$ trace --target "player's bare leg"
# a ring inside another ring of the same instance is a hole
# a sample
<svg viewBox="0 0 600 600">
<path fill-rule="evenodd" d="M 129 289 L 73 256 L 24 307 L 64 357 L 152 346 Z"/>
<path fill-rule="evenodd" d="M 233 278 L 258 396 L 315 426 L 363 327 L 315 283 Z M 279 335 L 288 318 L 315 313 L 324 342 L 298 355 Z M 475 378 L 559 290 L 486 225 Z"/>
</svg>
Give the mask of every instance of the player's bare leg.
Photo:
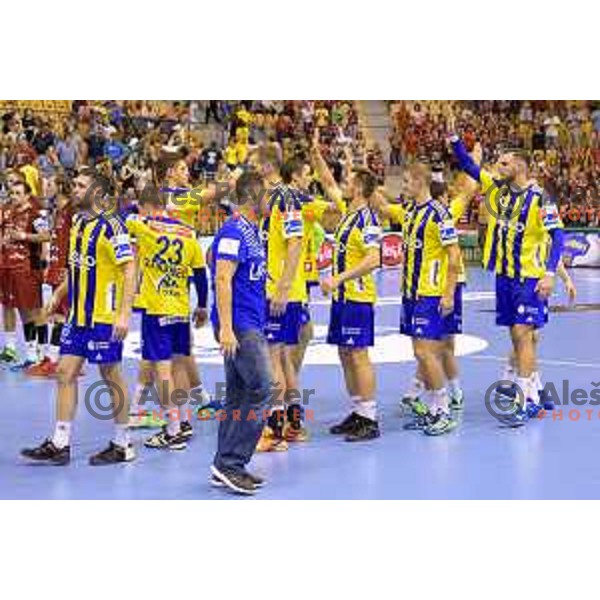
<svg viewBox="0 0 600 600">
<path fill-rule="evenodd" d="M 451 418 L 448 393 L 445 387 L 445 375 L 441 358 L 444 348 L 444 341 L 414 338 L 413 343 L 414 354 L 421 368 L 428 393 L 429 414 L 425 420 L 423 431 L 429 435 L 438 435 L 451 431 L 456 426 L 456 422 Z"/>
<path fill-rule="evenodd" d="M 338 350 L 345 378 L 347 390 L 352 402 L 352 412 L 345 420 L 331 428 L 330 432 L 334 434 L 345 434 L 345 440 L 350 442 L 357 441 L 367 441 L 379 437 L 380 433 L 377 418 L 377 406 L 375 396 L 375 372 L 367 348 L 348 348 L 340 346 Z"/>
<path fill-rule="evenodd" d="M 464 406 L 464 394 L 460 384 L 460 377 L 458 361 L 455 355 L 455 336 L 450 334 L 442 343 L 442 351 L 441 358 L 442 366 L 445 375 L 450 402 L 450 408 L 453 410 L 462 410 Z"/>
<path fill-rule="evenodd" d="M 115 429 L 114 436 L 107 448 L 90 457 L 90 464 L 95 466 L 113 464 L 120 462 L 132 462 L 135 457 L 135 452 L 130 439 L 128 427 L 129 407 L 129 397 L 127 383 L 123 377 L 120 362 L 98 364 L 98 373 L 110 391 Z M 79 368 L 75 373 L 79 374 Z"/>
<path fill-rule="evenodd" d="M 284 400 L 286 396 L 287 386 L 286 369 L 284 365 L 285 357 L 285 344 L 273 344 L 269 346 L 273 378 L 272 397 L 270 403 L 270 415 L 268 419 L 256 448 L 256 452 L 286 451 L 288 448 L 287 442 L 283 439 L 283 431 L 285 408 Z"/>
<path fill-rule="evenodd" d="M 175 382 L 173 371 L 173 364 L 171 360 L 152 362 L 159 399 L 164 414 L 167 420 L 167 425 L 161 432 L 148 438 L 145 442 L 145 446 L 149 448 L 161 449 L 182 450 L 186 448 L 186 441 L 181 432 L 182 406 L 185 411 L 185 399 L 179 396 L 179 391 L 185 388 L 179 388 Z"/>
<path fill-rule="evenodd" d="M 293 347 L 292 356 L 292 360 L 294 368 L 297 374 L 299 374 L 303 364 L 307 348 L 314 336 L 314 326 L 311 320 L 304 324 L 301 329 L 299 343 Z"/>
<path fill-rule="evenodd" d="M 0 353 L 0 362 L 7 364 L 13 364 L 18 362 L 17 342 L 16 321 L 16 309 L 5 305 L 2 306 L 3 318 L 4 340 L 4 345 Z"/>
</svg>

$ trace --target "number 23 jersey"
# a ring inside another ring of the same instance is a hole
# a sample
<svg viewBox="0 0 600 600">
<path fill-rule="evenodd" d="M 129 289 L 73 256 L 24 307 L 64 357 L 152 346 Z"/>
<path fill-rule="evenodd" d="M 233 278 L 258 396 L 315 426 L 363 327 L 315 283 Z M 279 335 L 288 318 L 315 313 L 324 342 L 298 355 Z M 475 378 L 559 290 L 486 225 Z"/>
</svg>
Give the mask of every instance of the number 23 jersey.
<svg viewBox="0 0 600 600">
<path fill-rule="evenodd" d="M 190 313 L 189 279 L 194 269 L 205 267 L 205 261 L 193 229 L 176 220 L 166 217 L 151 217 L 141 218 L 133 214 L 127 220 L 128 231 L 136 238 L 138 264 L 140 278 L 139 301 L 147 314 L 177 317 L 188 317 Z"/>
</svg>

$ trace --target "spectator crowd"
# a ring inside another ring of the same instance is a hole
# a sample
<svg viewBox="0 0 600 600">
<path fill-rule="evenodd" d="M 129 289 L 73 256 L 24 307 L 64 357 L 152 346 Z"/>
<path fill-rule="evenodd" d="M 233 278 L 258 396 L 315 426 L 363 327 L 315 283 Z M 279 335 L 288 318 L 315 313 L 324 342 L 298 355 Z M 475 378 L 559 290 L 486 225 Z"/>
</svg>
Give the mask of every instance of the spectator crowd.
<svg viewBox="0 0 600 600">
<path fill-rule="evenodd" d="M 532 175 L 558 201 L 565 224 L 572 226 L 599 226 L 598 214 L 600 210 L 598 196 L 600 185 L 600 101 L 393 101 L 389 103 L 392 126 L 389 139 L 390 148 L 389 165 L 401 165 L 420 155 L 445 155 L 447 132 L 446 124 L 448 108 L 455 114 L 459 131 L 469 147 L 479 140 L 484 151 L 484 162 L 493 162 L 503 148 L 525 148 L 532 152 Z"/>
<path fill-rule="evenodd" d="M 368 152 L 358 121 L 357 111 L 353 101 L 212 101 L 0 101 L 0 194 L 7 195 L 3 183 L 11 169 L 18 169 L 24 174 L 35 195 L 43 195 L 43 181 L 55 178 L 66 192 L 71 177 L 80 166 L 94 165 L 114 182 L 114 193 L 120 197 L 134 199 L 148 183 L 155 182 L 155 168 L 162 154 L 179 151 L 185 158 L 194 186 L 226 179 L 230 170 L 246 163 L 253 148 L 260 144 L 275 144 L 283 161 L 293 153 L 308 151 L 314 128 L 319 127 L 322 151 L 334 174 L 340 176 L 347 151 L 351 150 L 355 163 L 368 162 L 383 177 L 383 158 Z M 219 223 L 211 223 L 208 227 L 213 228 Z"/>
</svg>

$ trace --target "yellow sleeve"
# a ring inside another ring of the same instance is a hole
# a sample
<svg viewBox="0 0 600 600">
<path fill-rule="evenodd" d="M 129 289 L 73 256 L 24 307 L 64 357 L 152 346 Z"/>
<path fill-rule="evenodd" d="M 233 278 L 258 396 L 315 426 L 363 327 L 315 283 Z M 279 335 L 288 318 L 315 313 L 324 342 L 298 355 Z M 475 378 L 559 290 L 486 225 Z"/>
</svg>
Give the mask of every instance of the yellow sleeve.
<svg viewBox="0 0 600 600">
<path fill-rule="evenodd" d="M 395 223 L 402 224 L 404 220 L 406 210 L 401 205 L 395 204 L 388 204 L 388 216 L 390 221 Z"/>
<path fill-rule="evenodd" d="M 303 217 L 307 220 L 311 222 L 321 222 L 322 219 L 325 212 L 329 207 L 330 205 L 327 201 L 317 198 L 303 206 Z"/>
<path fill-rule="evenodd" d="M 198 240 L 194 239 L 195 240 L 189 240 L 192 246 L 191 269 L 198 269 L 202 268 L 206 266 L 205 258 Z"/>
<path fill-rule="evenodd" d="M 469 201 L 463 194 L 459 194 L 451 200 L 449 208 L 451 216 L 455 223 L 462 218 L 465 213 L 469 205 Z"/>
<path fill-rule="evenodd" d="M 486 193 L 490 188 L 496 186 L 493 176 L 486 170 L 482 169 L 480 171 L 480 180 L 481 188 L 482 192 Z"/>
</svg>

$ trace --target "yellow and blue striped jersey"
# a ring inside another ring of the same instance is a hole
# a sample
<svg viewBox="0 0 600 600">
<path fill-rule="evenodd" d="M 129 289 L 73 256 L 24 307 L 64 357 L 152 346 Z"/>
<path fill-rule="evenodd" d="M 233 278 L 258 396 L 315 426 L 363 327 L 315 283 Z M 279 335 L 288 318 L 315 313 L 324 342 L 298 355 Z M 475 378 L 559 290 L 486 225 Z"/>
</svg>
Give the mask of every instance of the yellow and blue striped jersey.
<svg viewBox="0 0 600 600">
<path fill-rule="evenodd" d="M 476 165 L 459 139 L 452 139 L 452 145 L 461 168 L 480 183 L 485 199 L 485 209 L 487 213 L 487 227 L 483 253 L 483 267 L 497 274 L 517 279 L 530 278 L 541 278 L 546 273 L 547 242 L 547 233 L 563 227 L 556 204 L 545 195 L 543 190 L 536 185 L 530 185 L 523 189 L 513 189 L 510 184 Z"/>
<path fill-rule="evenodd" d="M 127 226 L 130 232 L 136 239 L 138 265 L 141 282 L 138 305 L 144 309 L 146 314 L 188 318 L 190 313 L 189 279 L 194 270 L 206 266 L 203 253 L 192 229 L 181 223 L 168 217 L 155 216 L 142 218 L 132 214 L 127 220 Z"/>
<path fill-rule="evenodd" d="M 458 243 L 457 233 L 451 213 L 445 205 L 435 200 L 431 199 L 421 204 L 413 204 L 411 208 L 405 211 L 403 225 L 404 264 L 403 277 L 403 295 L 408 298 L 415 299 L 421 296 L 441 296 L 445 290 L 448 268 L 448 257 L 446 247 Z"/>
<path fill-rule="evenodd" d="M 546 268 L 545 263 L 547 256 L 547 235 L 549 231 L 562 227 L 558 210 L 555 204 L 545 197 L 542 189 L 536 186 L 530 186 L 522 190 L 514 191 L 505 183 L 494 178 L 486 171 L 480 170 L 480 179 L 488 213 L 487 229 L 483 252 L 483 263 L 485 268 L 498 274 L 514 278 L 540 278 L 545 274 Z"/>
<path fill-rule="evenodd" d="M 81 213 L 74 216 L 70 234 L 69 247 L 68 274 L 69 322 L 81 327 L 91 327 L 96 324 L 113 324 L 116 316 L 116 310 L 120 305 L 123 292 L 123 275 L 120 267 L 125 263 L 133 261 L 133 252 L 127 228 L 118 216 L 104 214 L 94 217 Z"/>
<path fill-rule="evenodd" d="M 301 193 L 297 190 L 282 184 L 278 184 L 272 189 L 268 206 L 268 213 L 261 223 L 261 237 L 266 250 L 268 275 L 267 282 L 267 297 L 272 298 L 283 273 L 287 256 L 288 243 L 292 238 L 301 239 L 303 244 L 305 235 Z M 294 276 L 288 298 L 289 302 L 306 302 L 307 296 L 304 260 L 304 256 L 301 256 L 300 263 Z"/>
<path fill-rule="evenodd" d="M 381 242 L 381 227 L 378 219 L 374 211 L 367 206 L 360 209 L 347 212 L 341 220 L 334 234 L 335 239 L 333 257 L 333 275 L 336 276 L 356 267 L 363 260 L 370 249 L 379 249 Z M 341 284 L 333 293 L 334 300 L 367 303 L 374 303 L 376 299 L 376 288 L 373 273 L 369 273 L 359 278 L 350 280 Z"/>
<path fill-rule="evenodd" d="M 411 211 L 414 207 L 414 202 L 410 201 L 405 205 L 389 205 L 389 215 L 390 221 L 399 225 L 403 225 L 405 215 Z M 466 209 L 467 205 L 463 197 L 459 194 L 450 201 L 448 208 L 455 225 L 462 217 Z M 462 283 L 466 283 L 466 271 L 464 261 L 461 252 L 457 282 Z"/>
</svg>

